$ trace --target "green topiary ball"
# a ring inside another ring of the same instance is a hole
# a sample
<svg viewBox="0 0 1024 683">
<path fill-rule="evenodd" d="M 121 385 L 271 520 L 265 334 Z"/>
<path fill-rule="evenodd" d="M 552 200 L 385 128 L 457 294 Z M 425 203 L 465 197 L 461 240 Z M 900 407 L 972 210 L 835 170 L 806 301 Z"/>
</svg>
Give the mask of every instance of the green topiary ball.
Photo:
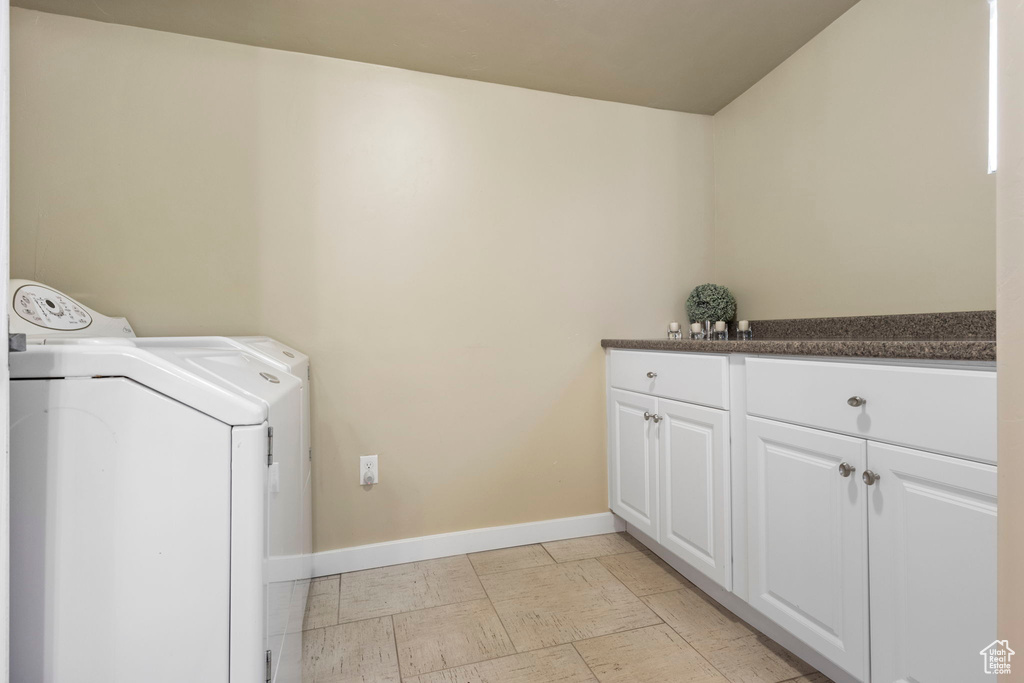
<svg viewBox="0 0 1024 683">
<path fill-rule="evenodd" d="M 695 287 L 686 301 L 687 314 L 691 323 L 705 320 L 730 322 L 734 319 L 736 312 L 736 299 L 726 287 L 715 284 L 707 283 Z"/>
</svg>

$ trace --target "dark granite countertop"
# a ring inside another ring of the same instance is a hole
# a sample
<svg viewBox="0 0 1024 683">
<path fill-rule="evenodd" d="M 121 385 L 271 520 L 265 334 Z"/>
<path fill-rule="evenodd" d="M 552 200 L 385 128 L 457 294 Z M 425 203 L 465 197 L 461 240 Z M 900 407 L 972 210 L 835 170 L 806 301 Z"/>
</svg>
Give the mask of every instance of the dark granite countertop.
<svg viewBox="0 0 1024 683">
<path fill-rule="evenodd" d="M 807 356 L 960 361 L 996 361 L 996 311 L 971 311 L 965 312 L 749 321 L 755 340 L 737 341 L 735 324 L 730 325 L 728 341 L 648 339 L 604 339 L 601 343 L 603 348 L 611 348 L 728 354 L 733 353 Z"/>
<path fill-rule="evenodd" d="M 604 348 L 632 349 L 729 354 L 733 353 L 808 356 L 971 361 L 996 361 L 996 342 L 981 340 L 847 340 L 837 339 L 815 340 L 776 340 L 722 341 L 651 339 L 605 339 L 600 342 Z"/>
</svg>

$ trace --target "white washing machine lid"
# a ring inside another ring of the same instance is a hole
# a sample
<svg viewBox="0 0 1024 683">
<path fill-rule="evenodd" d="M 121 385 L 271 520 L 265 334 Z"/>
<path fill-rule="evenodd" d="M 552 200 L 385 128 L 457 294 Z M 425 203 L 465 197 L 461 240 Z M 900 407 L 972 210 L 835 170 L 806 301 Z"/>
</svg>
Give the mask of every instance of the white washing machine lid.
<svg viewBox="0 0 1024 683">
<path fill-rule="evenodd" d="M 230 425 L 257 425 L 267 420 L 269 408 L 290 392 L 301 390 L 301 380 L 253 355 L 231 348 L 183 345 L 141 349 L 134 338 L 79 338 L 51 340 L 45 345 L 31 344 L 26 351 L 10 353 L 11 379 L 126 377 Z"/>
<path fill-rule="evenodd" d="M 10 354 L 11 379 L 58 378 L 126 377 L 231 425 L 255 425 L 267 420 L 270 408 L 291 392 L 302 390 L 302 381 L 288 372 L 288 368 L 264 356 L 263 352 L 223 337 L 137 338 L 127 320 L 104 316 L 65 294 L 40 283 L 26 280 L 11 280 L 8 307 L 11 331 L 26 333 L 30 342 L 26 351 Z"/>
<path fill-rule="evenodd" d="M 310 362 L 307 355 L 269 337 L 261 336 L 223 337 L 219 336 L 198 336 L 194 337 L 140 337 L 133 340 L 140 348 L 156 348 L 182 346 L 233 349 L 255 355 L 270 364 L 301 378 L 305 373 L 305 366 Z"/>
<path fill-rule="evenodd" d="M 264 336 L 245 336 L 241 337 L 231 337 L 232 341 L 238 343 L 271 361 L 285 367 L 294 375 L 301 376 L 302 370 L 309 364 L 309 357 L 305 354 L 274 339 Z"/>
</svg>

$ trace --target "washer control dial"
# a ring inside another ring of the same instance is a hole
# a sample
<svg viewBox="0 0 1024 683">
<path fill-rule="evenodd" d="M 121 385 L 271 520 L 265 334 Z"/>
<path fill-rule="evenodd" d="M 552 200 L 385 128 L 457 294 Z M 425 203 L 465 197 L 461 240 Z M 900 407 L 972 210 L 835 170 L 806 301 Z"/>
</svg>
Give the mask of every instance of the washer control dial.
<svg viewBox="0 0 1024 683">
<path fill-rule="evenodd" d="M 21 318 L 34 325 L 48 329 L 70 331 L 84 329 L 93 322 L 89 313 L 75 301 L 56 291 L 46 287 L 37 285 L 25 285 L 18 289 L 14 296 L 15 311 Z"/>
</svg>

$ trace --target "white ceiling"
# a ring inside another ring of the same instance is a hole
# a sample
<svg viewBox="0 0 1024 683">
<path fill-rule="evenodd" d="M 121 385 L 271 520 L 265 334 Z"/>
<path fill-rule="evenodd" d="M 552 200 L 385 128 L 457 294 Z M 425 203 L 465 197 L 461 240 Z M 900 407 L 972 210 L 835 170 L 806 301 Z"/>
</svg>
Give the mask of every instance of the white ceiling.
<svg viewBox="0 0 1024 683">
<path fill-rule="evenodd" d="M 89 0 L 12 0 L 15 6 L 96 20 L 272 48 L 315 54 L 445 75 L 684 112 L 713 114 L 750 87 L 853 5 L 858 0 Z"/>
</svg>

